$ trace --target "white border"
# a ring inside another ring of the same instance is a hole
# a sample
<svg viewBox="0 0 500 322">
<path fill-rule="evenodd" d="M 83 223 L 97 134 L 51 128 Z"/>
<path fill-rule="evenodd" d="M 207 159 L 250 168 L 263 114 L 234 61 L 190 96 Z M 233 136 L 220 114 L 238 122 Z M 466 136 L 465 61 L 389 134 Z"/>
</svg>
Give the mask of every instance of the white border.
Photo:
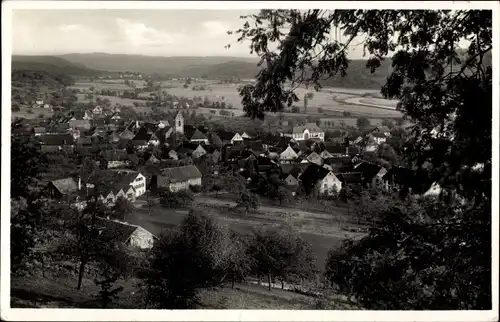
<svg viewBox="0 0 500 322">
<path fill-rule="evenodd" d="M 10 224 L 10 181 L 8 176 L 10 165 L 10 133 L 11 71 L 10 66 L 12 49 L 11 36 L 12 9 L 185 9 L 211 9 L 216 10 L 229 9 L 294 8 L 302 9 L 319 8 L 351 9 L 355 8 L 376 9 L 493 9 L 493 34 L 494 38 L 493 55 L 493 84 L 500 85 L 498 67 L 500 60 L 498 48 L 500 28 L 499 2 L 493 1 L 421 1 L 393 2 L 389 1 L 315 2 L 288 2 L 256 1 L 242 2 L 230 1 L 226 2 L 198 1 L 181 2 L 107 1 L 3 1 L 2 6 L 2 137 L 1 151 L 2 159 L 1 194 L 2 198 L 1 209 L 1 250 L 3 255 L 1 259 L 0 299 L 1 317 L 8 321 L 130 321 L 261 321 L 384 321 L 498 321 L 498 252 L 499 166 L 499 86 L 494 86 L 493 103 L 493 123 L 492 136 L 493 152 L 492 191 L 493 195 L 492 212 L 492 244 L 493 266 L 492 273 L 493 307 L 492 311 L 318 311 L 266 310 L 176 310 L 169 311 L 153 310 L 29 309 L 10 309 L 10 278 L 9 274 L 10 260 Z"/>
</svg>

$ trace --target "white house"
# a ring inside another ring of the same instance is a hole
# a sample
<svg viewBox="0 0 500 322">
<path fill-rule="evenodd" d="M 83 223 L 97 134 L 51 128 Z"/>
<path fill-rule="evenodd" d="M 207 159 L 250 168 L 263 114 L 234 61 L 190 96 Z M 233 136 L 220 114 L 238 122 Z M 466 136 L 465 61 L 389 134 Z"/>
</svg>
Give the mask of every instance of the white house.
<svg viewBox="0 0 500 322">
<path fill-rule="evenodd" d="M 291 131 L 286 133 L 282 133 L 282 136 L 290 137 L 297 141 L 305 141 L 311 139 L 318 139 L 324 142 L 324 131 L 319 128 L 315 123 L 307 123 L 304 125 L 298 126 L 294 126 Z"/>
<path fill-rule="evenodd" d="M 337 193 L 341 191 L 342 187 L 342 183 L 335 175 L 332 171 L 329 171 L 327 175 L 325 176 L 317 183 L 319 191 L 322 194 L 331 194 L 335 192 Z"/>
<path fill-rule="evenodd" d="M 162 169 L 161 175 L 155 176 L 154 183 L 154 188 L 166 188 L 174 192 L 189 189 L 190 186 L 201 186 L 202 175 L 196 166 L 192 165 L 176 167 Z"/>
<path fill-rule="evenodd" d="M 92 111 L 93 114 L 98 115 L 102 113 L 103 111 L 101 107 L 100 106 L 96 106 Z"/>
<path fill-rule="evenodd" d="M 207 154 L 207 152 L 203 147 L 202 145 L 198 145 L 198 146 L 192 153 L 192 158 L 196 159 L 202 157 L 202 156 Z"/>
<path fill-rule="evenodd" d="M 298 156 L 291 146 L 289 146 L 279 155 L 280 162 L 291 162 L 295 160 Z"/>
</svg>

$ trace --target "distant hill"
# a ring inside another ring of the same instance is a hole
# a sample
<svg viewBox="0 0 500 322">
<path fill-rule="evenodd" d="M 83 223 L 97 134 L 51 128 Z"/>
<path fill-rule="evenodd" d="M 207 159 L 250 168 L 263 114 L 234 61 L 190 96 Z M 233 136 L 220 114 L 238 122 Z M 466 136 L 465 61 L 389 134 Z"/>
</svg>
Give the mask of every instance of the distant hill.
<svg viewBox="0 0 500 322">
<path fill-rule="evenodd" d="M 92 53 L 90 54 L 68 54 L 57 56 L 75 64 L 80 64 L 85 66 L 90 69 L 123 72 L 127 71 L 134 72 L 139 72 L 147 74 L 167 74 L 181 76 L 193 76 L 201 72 L 200 70 L 216 65 L 234 61 L 257 64 L 258 60 L 254 58 L 224 57 L 215 56 L 211 57 L 180 56 L 176 57 L 149 56 L 139 55 L 110 54 L 100 53 Z"/>
<path fill-rule="evenodd" d="M 88 68 L 81 64 L 76 64 L 55 56 L 41 56 L 19 55 L 12 55 L 12 69 L 15 70 L 42 71 L 58 75 L 83 76 L 94 76 L 102 73 L 102 71 L 93 70 Z"/>
<path fill-rule="evenodd" d="M 255 58 L 233 57 L 222 57 L 218 56 L 210 57 L 170 57 L 95 53 L 90 54 L 69 54 L 57 56 L 69 62 L 92 69 L 98 70 L 139 72 L 152 75 L 173 75 L 181 77 L 203 77 L 215 79 L 226 79 L 232 77 L 236 77 L 244 79 L 254 78 L 261 68 L 257 66 L 259 60 Z M 384 62 L 382 67 L 373 74 L 365 67 L 366 60 L 352 60 L 348 71 L 348 75 L 344 78 L 337 76 L 322 82 L 326 86 L 357 88 L 378 89 L 384 84 L 390 70 L 390 61 Z"/>
</svg>

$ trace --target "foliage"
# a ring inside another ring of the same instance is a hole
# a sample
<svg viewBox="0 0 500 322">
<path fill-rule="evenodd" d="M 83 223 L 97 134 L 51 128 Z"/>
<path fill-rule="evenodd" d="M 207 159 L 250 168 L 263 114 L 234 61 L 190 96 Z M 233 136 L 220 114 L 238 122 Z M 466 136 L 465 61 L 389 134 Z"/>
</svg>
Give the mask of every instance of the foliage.
<svg viewBox="0 0 500 322">
<path fill-rule="evenodd" d="M 426 310 L 467 309 L 491 309 L 491 281 L 487 278 L 491 273 L 491 228 L 484 224 L 490 221 L 490 204 L 486 203 L 475 206 L 452 206 L 448 204 L 423 201 L 419 203 L 392 204 L 391 208 L 384 211 L 380 228 L 373 228 L 368 236 L 357 242 L 348 241 L 340 251 L 330 251 L 325 270 L 326 277 L 337 285 L 343 293 L 356 297 L 366 309 Z M 483 238 L 475 238 L 476 234 L 481 234 Z"/>
<path fill-rule="evenodd" d="M 21 199 L 11 199 L 11 231 L 10 240 L 11 272 L 14 276 L 24 274 L 30 271 L 29 267 L 33 263 L 36 258 L 36 254 L 35 249 L 43 235 L 44 231 L 42 227 L 50 210 L 49 206 L 46 202 L 38 200 L 37 201 Z"/>
<path fill-rule="evenodd" d="M 227 266 L 231 243 L 227 230 L 222 228 L 211 218 L 197 211 L 191 211 L 179 228 L 166 232 L 162 235 L 158 244 L 154 246 L 149 266 L 142 275 L 146 291 L 146 296 L 145 300 L 148 307 L 160 309 L 184 309 L 196 307 L 198 300 L 197 294 L 200 289 L 219 286 L 223 282 Z"/>
<path fill-rule="evenodd" d="M 120 232 L 111 227 L 99 227 L 97 223 L 97 217 L 105 218 L 108 212 L 107 207 L 102 202 L 94 200 L 87 201 L 87 205 L 83 211 L 77 211 L 72 221 L 68 223 L 69 233 L 60 242 L 58 253 L 66 255 L 75 258 L 79 263 L 77 289 L 81 289 L 82 281 L 84 276 L 85 268 L 89 263 L 96 262 L 104 262 L 109 264 L 116 263 L 115 269 L 122 267 L 127 267 L 121 262 L 116 260 L 117 250 L 119 247 L 119 242 Z M 104 231 L 99 230 L 103 228 Z"/>
<path fill-rule="evenodd" d="M 131 213 L 132 212 L 134 208 L 131 202 L 127 199 L 123 197 L 118 197 L 116 200 L 112 210 L 111 213 L 114 218 L 121 220 L 125 220 L 127 214 Z"/>
<path fill-rule="evenodd" d="M 248 211 L 253 210 L 257 210 L 259 206 L 259 200 L 256 194 L 251 193 L 251 192 L 246 191 L 239 194 L 241 195 L 237 201 L 237 207 L 240 207 L 245 209 L 245 213 L 248 213 Z"/>
<path fill-rule="evenodd" d="M 22 126 L 19 122 L 14 122 L 11 127 L 12 134 L 11 143 L 11 198 L 26 197 L 33 195 L 36 191 L 38 181 L 47 168 L 47 162 L 40 152 L 40 145 L 37 140 L 31 137 L 27 137 L 16 133 L 16 129 Z"/>
<path fill-rule="evenodd" d="M 387 214 L 387 219 L 368 237 L 345 248 L 335 275 L 344 292 L 355 294 L 368 308 L 389 309 L 447 308 L 481 309 L 491 305 L 490 280 L 491 251 L 490 242 L 491 216 L 489 208 L 491 197 L 491 158 L 492 80 L 491 56 L 492 44 L 492 10 L 486 10 L 307 10 L 262 10 L 259 14 L 243 17 L 252 19 L 238 33 L 241 41 L 250 40 L 250 51 L 257 53 L 266 64 L 259 74 L 255 85 L 246 85 L 240 89 L 244 111 L 251 117 L 263 118 L 265 111 L 276 112 L 298 100 L 293 90 L 301 83 L 319 88 L 321 78 L 345 75 L 349 62 L 346 55 L 348 46 L 356 36 L 365 36 L 364 49 L 370 56 L 366 67 L 374 73 L 392 51 L 392 70 L 381 90 L 384 98 L 399 99 L 398 108 L 412 124 L 403 140 L 388 141 L 399 154 L 401 141 L 406 164 L 413 169 L 426 169 L 431 179 L 453 189 L 464 201 L 466 209 L 440 206 L 436 200 L 432 205 L 438 209 L 424 211 L 394 207 Z M 329 34 L 333 27 L 339 27 L 344 36 L 342 42 L 330 39 Z M 458 45 L 467 39 L 467 49 L 461 53 Z M 269 47 L 276 44 L 278 52 L 272 52 Z"/>
<path fill-rule="evenodd" d="M 241 281 L 245 279 L 247 275 L 251 272 L 251 268 L 254 266 L 253 260 L 248 253 L 249 244 L 249 240 L 243 236 L 236 233 L 232 232 L 230 238 L 230 244 L 229 248 L 228 261 L 226 269 L 226 272 L 230 278 L 232 287 L 233 288 L 236 281 Z"/>
<path fill-rule="evenodd" d="M 290 277 L 309 278 L 315 274 L 316 270 L 314 262 L 314 257 L 310 245 L 301 238 L 300 233 L 288 226 L 275 229 L 263 229 L 254 233 L 252 241 L 249 248 L 249 252 L 255 263 L 253 272 L 259 275 L 267 275 L 269 284 L 274 276 L 285 280 Z"/>
<path fill-rule="evenodd" d="M 368 118 L 364 117 L 359 117 L 356 121 L 356 123 L 357 127 L 361 130 L 369 126 L 370 124 L 370 122 Z"/>
<path fill-rule="evenodd" d="M 109 304 L 110 304 L 115 300 L 119 298 L 118 294 L 123 291 L 123 287 L 121 286 L 113 288 L 114 285 L 120 276 L 114 272 L 113 269 L 108 266 L 106 266 L 101 274 L 101 278 L 95 278 L 94 281 L 96 285 L 100 287 L 100 290 L 96 296 L 100 303 L 103 309 L 108 308 Z"/>
<path fill-rule="evenodd" d="M 173 192 L 169 190 L 160 192 L 160 204 L 165 207 L 172 208 L 189 207 L 192 203 L 194 199 L 194 193 L 189 190 L 181 190 L 177 192 Z"/>
</svg>

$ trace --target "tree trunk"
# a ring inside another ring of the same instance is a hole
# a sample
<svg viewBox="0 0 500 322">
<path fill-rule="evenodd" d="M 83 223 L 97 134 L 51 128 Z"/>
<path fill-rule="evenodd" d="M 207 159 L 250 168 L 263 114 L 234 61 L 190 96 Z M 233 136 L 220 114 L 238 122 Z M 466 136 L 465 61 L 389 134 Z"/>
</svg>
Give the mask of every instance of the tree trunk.
<svg viewBox="0 0 500 322">
<path fill-rule="evenodd" d="M 80 290 L 82 285 L 83 276 L 84 274 L 85 265 L 86 265 L 85 261 L 82 260 L 80 263 L 78 279 L 77 289 Z"/>
<path fill-rule="evenodd" d="M 283 291 L 284 288 L 284 280 L 281 281 L 281 287 Z"/>
<path fill-rule="evenodd" d="M 233 273 L 232 280 L 231 288 L 234 289 L 235 283 L 235 277 Z"/>
<path fill-rule="evenodd" d="M 268 277 L 268 288 L 270 292 L 271 290 L 271 275 L 269 272 Z"/>
</svg>

